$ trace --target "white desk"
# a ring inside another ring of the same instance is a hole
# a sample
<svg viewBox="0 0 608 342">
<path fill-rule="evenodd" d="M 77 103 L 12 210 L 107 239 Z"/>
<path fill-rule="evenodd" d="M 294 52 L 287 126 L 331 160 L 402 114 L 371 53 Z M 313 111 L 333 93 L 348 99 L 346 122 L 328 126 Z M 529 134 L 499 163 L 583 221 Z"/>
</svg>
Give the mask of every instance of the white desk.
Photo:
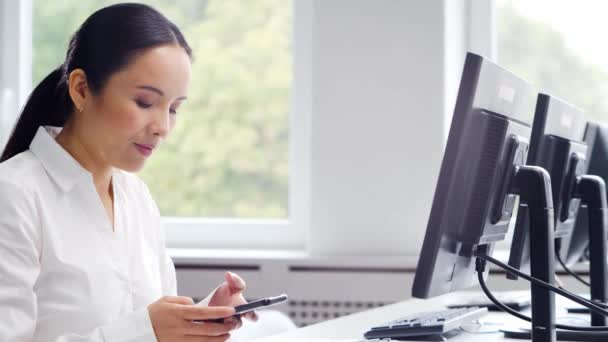
<svg viewBox="0 0 608 342">
<path fill-rule="evenodd" d="M 458 292 L 426 300 L 414 299 L 358 313 L 295 330 L 282 334 L 263 339 L 256 340 L 256 342 L 287 342 L 304 341 L 317 342 L 359 341 L 363 339 L 363 335 L 370 327 L 382 324 L 406 315 L 418 312 L 444 308 L 448 304 L 463 300 L 466 296 L 477 295 L 473 292 Z M 499 324 L 522 327 L 530 325 L 507 314 L 490 312 L 480 320 L 484 323 L 490 323 L 483 329 L 497 330 L 505 326 Z M 457 336 L 449 339 L 449 341 L 459 342 L 463 341 L 472 342 L 507 341 L 524 341 L 522 340 L 504 338 L 502 333 L 498 332 L 487 333 L 473 333 L 463 332 Z M 557 318 L 567 315 L 565 310 L 559 308 L 556 313 Z M 577 315 L 581 319 L 587 319 L 588 315 Z M 558 298 L 558 303 L 563 304 L 567 303 Z"/>
</svg>

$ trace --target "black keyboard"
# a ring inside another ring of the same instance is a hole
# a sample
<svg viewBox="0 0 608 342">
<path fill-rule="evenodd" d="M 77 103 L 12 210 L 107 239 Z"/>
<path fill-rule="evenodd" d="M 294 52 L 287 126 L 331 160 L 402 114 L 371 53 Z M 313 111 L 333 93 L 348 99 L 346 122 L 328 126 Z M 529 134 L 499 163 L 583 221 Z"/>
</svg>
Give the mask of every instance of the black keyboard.
<svg viewBox="0 0 608 342">
<path fill-rule="evenodd" d="M 443 335 L 455 329 L 459 329 L 462 324 L 469 323 L 473 321 L 487 313 L 487 308 L 474 308 L 469 307 L 465 308 L 455 308 L 429 312 L 425 312 L 413 314 L 388 323 L 384 325 L 378 326 L 372 328 L 363 335 L 368 339 L 381 338 L 399 338 L 419 336 Z"/>
</svg>

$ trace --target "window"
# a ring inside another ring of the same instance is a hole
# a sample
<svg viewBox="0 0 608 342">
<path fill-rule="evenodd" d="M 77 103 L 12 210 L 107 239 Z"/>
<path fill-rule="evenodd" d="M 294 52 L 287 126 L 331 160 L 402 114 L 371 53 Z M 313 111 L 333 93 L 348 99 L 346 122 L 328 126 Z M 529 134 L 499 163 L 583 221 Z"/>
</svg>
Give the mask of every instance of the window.
<svg viewBox="0 0 608 342">
<path fill-rule="evenodd" d="M 168 139 L 149 161 L 140 175 L 148 185 L 164 217 L 180 217 L 287 219 L 290 215 L 289 156 L 290 144 L 289 118 L 292 77 L 292 60 L 291 41 L 292 15 L 291 2 L 282 0 L 188 0 L 184 1 L 152 0 L 143 2 L 158 9 L 181 28 L 193 50 L 194 57 L 192 82 L 189 97 L 180 110 L 176 127 Z M 96 10 L 118 1 L 51 1 L 33 0 L 33 84 L 36 84 L 63 61 L 69 37 L 88 16 Z"/>
<path fill-rule="evenodd" d="M 605 95 L 608 91 L 608 47 L 604 42 L 604 33 L 608 27 L 605 17 L 608 5 L 605 1 L 587 1 L 584 6 L 575 5 L 572 1 L 540 0 L 535 1 L 517 0 L 496 0 L 496 21 L 497 59 L 500 64 L 526 79 L 539 88 L 541 92 L 547 92 L 585 110 L 590 120 L 602 121 L 608 119 L 608 102 Z"/>
<path fill-rule="evenodd" d="M 608 7 L 608 3 L 601 1 L 587 1 L 584 6 L 577 6 L 572 1 L 556 0 L 538 0 L 534 1 L 518 0 L 495 0 L 494 45 L 497 49 L 496 58 L 498 63 L 531 83 L 541 91 L 556 96 L 584 110 L 589 120 L 602 121 L 608 119 L 608 103 L 604 95 L 608 89 L 608 49 L 602 43 L 602 34 L 608 26 L 603 16 Z M 514 228 L 510 227 L 508 239 L 498 244 L 499 249 L 509 249 Z"/>
</svg>

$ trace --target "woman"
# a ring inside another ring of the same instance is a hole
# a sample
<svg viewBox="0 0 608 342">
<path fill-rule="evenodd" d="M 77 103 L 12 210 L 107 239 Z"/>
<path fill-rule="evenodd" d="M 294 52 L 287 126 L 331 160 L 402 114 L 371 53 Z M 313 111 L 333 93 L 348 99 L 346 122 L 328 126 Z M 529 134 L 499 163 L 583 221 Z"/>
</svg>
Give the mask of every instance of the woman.
<svg viewBox="0 0 608 342">
<path fill-rule="evenodd" d="M 153 8 L 139 4 L 119 4 L 102 9 L 91 15 L 71 38 L 64 63 L 50 74 L 35 88 L 25 106 L 0 159 L 0 301 L 0 341 L 225 341 L 242 322 L 230 316 L 234 313 L 233 306 L 245 303 L 241 293 L 245 287 L 243 280 L 231 272 L 206 301 L 210 306 L 194 305 L 190 298 L 176 296 L 175 269 L 165 250 L 158 209 L 143 182 L 129 172 L 137 172 L 175 126 L 178 107 L 186 98 L 191 75 L 191 50 L 178 28 Z M 208 320 L 225 318 L 222 323 L 194 323 L 193 320 Z"/>
</svg>

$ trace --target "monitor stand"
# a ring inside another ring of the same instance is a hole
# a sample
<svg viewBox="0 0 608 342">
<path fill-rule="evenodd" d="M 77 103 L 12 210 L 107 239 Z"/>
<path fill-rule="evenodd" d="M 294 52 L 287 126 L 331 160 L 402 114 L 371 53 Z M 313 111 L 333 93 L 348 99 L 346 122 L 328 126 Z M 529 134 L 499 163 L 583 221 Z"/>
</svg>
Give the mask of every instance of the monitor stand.
<svg viewBox="0 0 608 342">
<path fill-rule="evenodd" d="M 554 285 L 555 281 L 554 276 L 554 212 L 550 177 L 546 170 L 536 166 L 518 166 L 511 180 L 510 192 L 520 195 L 520 203 L 527 205 L 530 224 L 530 241 L 535 241 L 534 248 L 530 248 L 530 268 L 531 276 L 544 282 Z M 537 342 L 556 342 L 555 321 L 555 294 L 532 282 L 531 289 L 532 332 L 528 332 L 527 339 Z"/>
<path fill-rule="evenodd" d="M 608 285 L 608 272 L 606 264 L 606 258 L 607 254 L 606 247 L 607 231 L 606 224 L 608 223 L 606 215 L 608 215 L 605 183 L 599 176 L 583 175 L 577 180 L 577 184 L 575 196 L 580 197 L 582 201 L 582 204 L 586 204 L 588 208 L 588 218 L 590 261 L 590 290 L 591 300 L 605 303 L 608 299 L 607 287 Z M 591 311 L 591 326 L 605 326 L 607 322 L 605 316 Z"/>
<path fill-rule="evenodd" d="M 536 241 L 535 246 L 531 250 L 530 260 L 531 264 L 531 276 L 548 283 L 554 284 L 554 268 L 553 209 L 549 176 L 544 177 L 545 189 L 542 188 L 543 177 L 532 170 L 528 170 L 531 166 L 523 166 L 518 169 L 514 179 L 514 192 L 519 193 L 521 202 L 528 205 L 530 222 L 530 241 Z M 590 244 L 594 242 L 590 248 L 596 248 L 593 254 L 595 264 L 591 271 L 597 273 L 594 279 L 596 283 L 591 289 L 592 293 L 592 299 L 606 298 L 606 212 L 606 191 L 604 183 L 599 177 L 584 175 L 577 180 L 576 193 L 589 208 L 589 214 Z M 532 307 L 532 330 L 527 329 L 503 330 L 506 337 L 531 340 L 535 342 L 552 342 L 557 340 L 572 341 L 608 341 L 608 332 L 591 332 L 555 330 L 555 302 L 553 292 L 531 283 Z M 592 314 L 592 325 L 603 326 L 606 318 L 602 315 Z"/>
</svg>

